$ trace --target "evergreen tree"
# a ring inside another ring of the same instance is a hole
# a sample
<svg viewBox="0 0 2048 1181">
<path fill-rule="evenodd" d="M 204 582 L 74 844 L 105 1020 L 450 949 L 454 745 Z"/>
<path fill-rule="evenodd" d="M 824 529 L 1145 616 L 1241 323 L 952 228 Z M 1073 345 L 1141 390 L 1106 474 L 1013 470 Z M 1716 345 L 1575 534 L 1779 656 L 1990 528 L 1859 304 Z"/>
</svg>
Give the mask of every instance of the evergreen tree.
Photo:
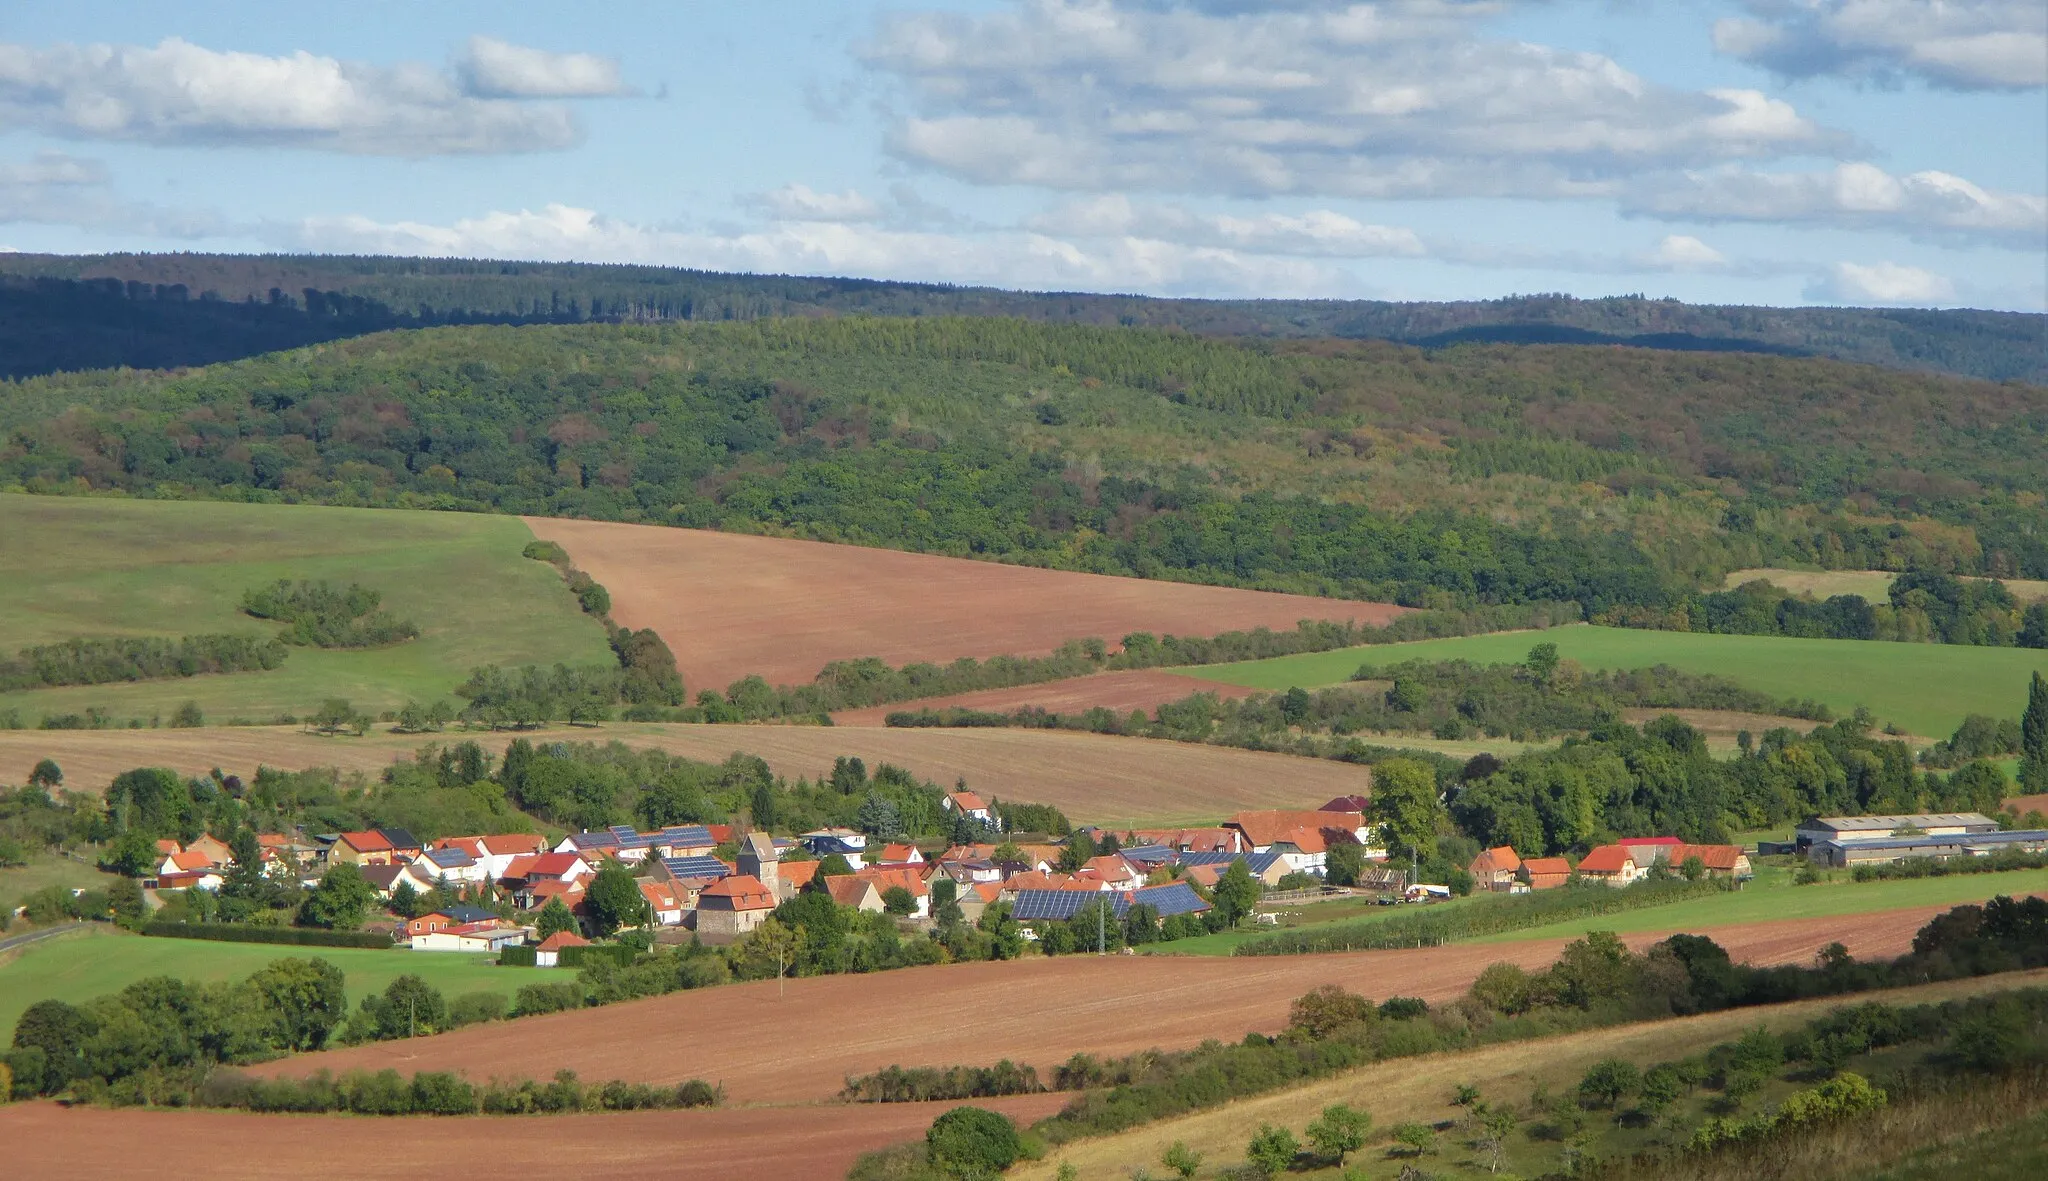
<svg viewBox="0 0 2048 1181">
<path fill-rule="evenodd" d="M 562 931 L 575 932 L 577 925 L 575 917 L 559 895 L 550 899 L 542 909 L 537 920 L 537 928 L 539 936 L 543 940 L 552 935 Z"/>
<path fill-rule="evenodd" d="M 2028 704 L 2022 719 L 2020 785 L 2022 794 L 2048 793 L 2048 680 L 2038 670 L 2031 678 Z"/>
</svg>

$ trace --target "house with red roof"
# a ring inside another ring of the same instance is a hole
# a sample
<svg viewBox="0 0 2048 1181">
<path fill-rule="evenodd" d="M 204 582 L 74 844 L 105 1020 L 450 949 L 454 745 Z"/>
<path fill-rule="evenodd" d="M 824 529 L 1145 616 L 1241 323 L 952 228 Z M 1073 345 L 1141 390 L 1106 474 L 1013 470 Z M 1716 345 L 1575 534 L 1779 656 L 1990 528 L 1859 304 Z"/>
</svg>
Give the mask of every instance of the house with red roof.
<svg viewBox="0 0 2048 1181">
<path fill-rule="evenodd" d="M 1533 890 L 1545 890 L 1567 885 L 1573 868 L 1565 857 L 1524 858 L 1517 876 Z"/>
<path fill-rule="evenodd" d="M 874 884 L 878 894 L 885 897 L 890 889 L 900 887 L 909 893 L 913 902 L 912 916 L 921 918 L 930 916 L 930 893 L 923 874 L 913 867 L 870 867 L 857 872 L 854 877 L 867 879 Z"/>
<path fill-rule="evenodd" d="M 539 967 L 559 967 L 559 956 L 563 948 L 589 946 L 590 941 L 572 932 L 566 931 L 558 931 L 540 942 L 536 947 L 535 963 Z"/>
<path fill-rule="evenodd" d="M 328 852 L 328 858 L 333 861 L 362 865 L 367 864 L 390 864 L 393 860 L 393 845 L 383 834 L 375 830 L 340 833 Z"/>
<path fill-rule="evenodd" d="M 679 926 L 683 923 L 685 908 L 681 894 L 670 883 L 642 881 L 637 886 L 652 911 L 655 926 Z"/>
<path fill-rule="evenodd" d="M 1581 879 L 1601 882 L 1616 888 L 1631 885 L 1643 875 L 1643 871 L 1628 848 L 1617 844 L 1598 846 L 1587 853 L 1576 868 Z"/>
<path fill-rule="evenodd" d="M 853 908 L 868 913 L 883 913 L 886 908 L 874 879 L 857 877 L 852 875 L 840 875 L 824 879 L 825 887 L 836 905 Z"/>
<path fill-rule="evenodd" d="M 1478 888 L 1496 892 L 1510 892 L 1518 883 L 1518 873 L 1524 863 L 1511 845 L 1482 850 L 1467 867 Z"/>
<path fill-rule="evenodd" d="M 159 876 L 182 874 L 211 869 L 215 867 L 214 859 L 203 851 L 193 850 L 168 854 L 162 860 L 158 868 Z"/>
<path fill-rule="evenodd" d="M 1625 849 L 1630 853 L 1640 870 L 1646 872 L 1655 864 L 1677 864 L 1670 861 L 1670 851 L 1684 843 L 1675 836 L 1656 837 L 1625 837 L 1617 839 L 1614 844 Z"/>
<path fill-rule="evenodd" d="M 960 815 L 994 828 L 1001 828 L 996 815 L 986 802 L 975 793 L 962 790 L 946 793 L 942 800 L 942 810 L 950 815 Z"/>
<path fill-rule="evenodd" d="M 524 943 L 528 933 L 525 929 L 504 924 L 494 919 L 455 925 L 412 937 L 410 944 L 413 951 L 446 951 L 496 954 L 508 946 Z"/>
<path fill-rule="evenodd" d="M 773 911 L 778 903 L 772 890 L 758 878 L 743 874 L 733 874 L 707 886 L 700 892 L 696 908 L 698 937 L 707 944 L 730 943 L 755 930 Z"/>
<path fill-rule="evenodd" d="M 1696 857 L 1701 861 L 1706 877 L 1723 878 L 1741 881 L 1755 877 L 1749 858 L 1741 847 L 1733 845 L 1708 845 L 1680 844 L 1669 847 L 1667 869 L 1679 873 L 1687 861 Z"/>
<path fill-rule="evenodd" d="M 891 843 L 883 847 L 874 863 L 880 865 L 921 865 L 925 863 L 925 857 L 915 844 L 907 843 Z"/>
<path fill-rule="evenodd" d="M 1107 854 L 1088 859 L 1074 875 L 1074 879 L 1099 883 L 1098 888 L 1112 891 L 1127 892 L 1135 891 L 1144 885 L 1145 875 L 1137 871 L 1119 854 Z"/>
</svg>

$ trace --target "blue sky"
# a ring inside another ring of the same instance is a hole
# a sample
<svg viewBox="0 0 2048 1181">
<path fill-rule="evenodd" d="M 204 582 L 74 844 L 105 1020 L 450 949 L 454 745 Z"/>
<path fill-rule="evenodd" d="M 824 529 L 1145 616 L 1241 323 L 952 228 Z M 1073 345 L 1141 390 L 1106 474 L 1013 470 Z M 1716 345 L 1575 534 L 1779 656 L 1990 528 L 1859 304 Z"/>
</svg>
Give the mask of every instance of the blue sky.
<svg viewBox="0 0 2048 1181">
<path fill-rule="evenodd" d="M 0 14 L 0 246 L 37 251 L 177 250 L 370 252 L 611 261 L 1168 295 L 1480 299 L 1521 292 L 1646 293 L 1703 302 L 2048 308 L 2048 5 L 2039 0 L 1703 0 L 1393 0 L 1372 5 L 1313 0 L 765 0 L 587 5 L 496 3 L 305 5 L 11 0 Z"/>
</svg>

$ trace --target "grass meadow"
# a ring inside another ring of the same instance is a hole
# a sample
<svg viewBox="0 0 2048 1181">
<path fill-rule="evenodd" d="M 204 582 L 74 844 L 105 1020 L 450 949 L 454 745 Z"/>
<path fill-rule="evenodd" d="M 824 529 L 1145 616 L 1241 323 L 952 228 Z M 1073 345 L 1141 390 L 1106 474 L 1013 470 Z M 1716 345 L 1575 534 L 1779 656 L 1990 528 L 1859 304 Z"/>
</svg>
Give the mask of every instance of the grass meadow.
<svg viewBox="0 0 2048 1181">
<path fill-rule="evenodd" d="M 551 969 L 499 967 L 480 955 L 343 948 L 302 947 L 135 936 L 102 923 L 36 943 L 0 956 L 0 1045 L 10 1036 L 15 1022 L 28 1005 L 51 998 L 75 1002 L 118 990 L 143 978 L 166 975 L 194 981 L 238 980 L 280 958 L 325 958 L 344 971 L 350 1006 L 406 973 L 418 974 L 450 998 L 472 991 L 494 991 L 511 998 L 524 984 L 571 978 Z"/>
<path fill-rule="evenodd" d="M 285 665 L 270 671 L 0 693 L 0 714 L 13 709 L 30 727 L 47 715 L 103 707 L 120 723 L 169 716 L 182 701 L 196 701 L 211 723 L 308 713 L 329 697 L 347 698 L 360 709 L 390 710 L 410 699 L 445 697 L 478 664 L 608 663 L 612 660 L 601 625 L 583 614 L 551 567 L 520 556 L 532 534 L 518 518 L 490 515 L 300 506 L 0 495 L 0 652 L 81 637 L 164 636 L 220 632 L 271 634 L 278 626 L 239 613 L 243 591 L 280 578 L 358 582 L 382 593 L 386 609 L 421 626 L 420 639 L 372 650 L 293 649 Z"/>
<path fill-rule="evenodd" d="M 1542 632 L 1514 632 L 1376 646 L 1176 670 L 1198 678 L 1268 690 L 1340 684 L 1364 663 L 1383 666 L 1409 660 L 1469 660 L 1479 663 L 1519 663 L 1535 643 L 1554 642 L 1562 655 L 1592 669 L 1639 668 L 1664 664 L 1698 673 L 1717 674 L 1774 697 L 1818 700 L 1845 714 L 1864 704 L 1879 718 L 1919 736 L 1946 737 L 1970 712 L 2015 718 L 2024 707 L 2030 673 L 2048 671 L 2048 651 L 1946 645 L 1699 634 L 1571 625 Z"/>
<path fill-rule="evenodd" d="M 71 889 L 105 889 L 118 879 L 116 875 L 102 871 L 88 861 L 80 861 L 55 853 L 45 852 L 31 855 L 24 865 L 0 868 L 0 911 L 9 911 L 21 904 L 26 897 L 48 886 L 56 885 Z"/>
</svg>

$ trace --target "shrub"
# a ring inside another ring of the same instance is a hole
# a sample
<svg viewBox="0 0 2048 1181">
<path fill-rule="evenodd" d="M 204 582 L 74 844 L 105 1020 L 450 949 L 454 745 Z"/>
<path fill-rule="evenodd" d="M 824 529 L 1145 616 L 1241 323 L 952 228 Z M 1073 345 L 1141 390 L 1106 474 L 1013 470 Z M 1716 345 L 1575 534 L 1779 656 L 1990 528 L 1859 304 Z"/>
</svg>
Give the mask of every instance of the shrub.
<svg viewBox="0 0 2048 1181">
<path fill-rule="evenodd" d="M 1289 1170 L 1301 1149 L 1296 1137 L 1285 1128 L 1262 1124 L 1249 1143 L 1247 1150 L 1247 1162 L 1263 1176 L 1270 1176 Z"/>
<path fill-rule="evenodd" d="M 955 1108 L 939 1116 L 928 1129 L 926 1137 L 927 1154 L 932 1164 L 954 1177 L 967 1178 L 993 1177 L 1012 1165 L 1021 1156 L 1022 1146 L 1014 1122 L 1001 1114 L 983 1109 L 963 1106 Z"/>
<path fill-rule="evenodd" d="M 507 1011 L 507 1000 L 500 992 L 476 991 L 461 995 L 450 1003 L 448 1013 L 449 1028 L 459 1028 L 468 1025 L 504 1019 Z"/>
<path fill-rule="evenodd" d="M 514 997 L 514 1013 L 522 1017 L 581 1008 L 584 1003 L 584 993 L 580 986 L 570 983 L 527 984 L 520 988 Z"/>
</svg>

